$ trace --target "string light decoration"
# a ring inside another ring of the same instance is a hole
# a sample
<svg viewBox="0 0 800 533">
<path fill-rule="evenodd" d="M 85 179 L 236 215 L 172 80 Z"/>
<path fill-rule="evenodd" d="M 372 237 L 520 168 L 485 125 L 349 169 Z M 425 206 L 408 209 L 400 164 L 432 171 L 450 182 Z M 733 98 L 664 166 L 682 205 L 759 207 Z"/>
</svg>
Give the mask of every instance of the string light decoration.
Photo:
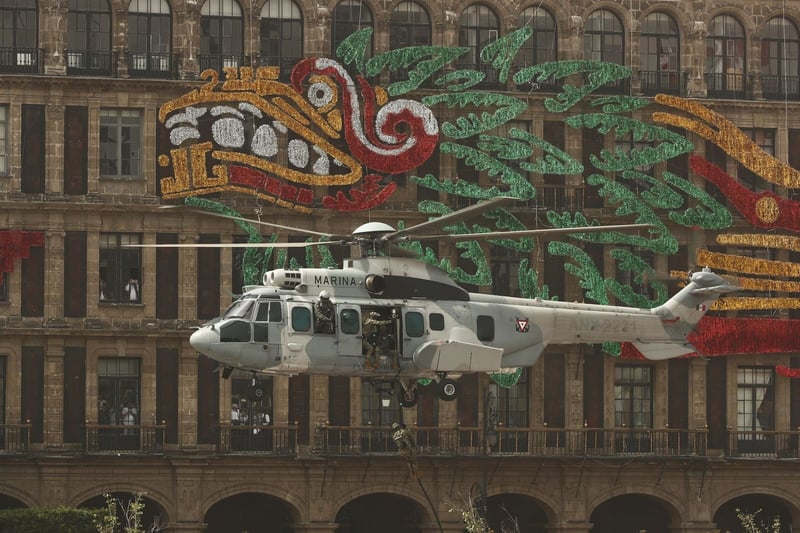
<svg viewBox="0 0 800 533">
<path fill-rule="evenodd" d="M 653 112 L 653 121 L 682 128 L 714 143 L 745 167 L 770 182 L 783 187 L 792 188 L 800 188 L 800 171 L 791 167 L 767 153 L 734 124 L 719 114 L 694 101 L 671 95 L 659 94 L 654 97 L 657 103 L 689 113 L 700 120 L 664 112 Z"/>
<path fill-rule="evenodd" d="M 792 378 L 800 378 L 800 368 L 793 368 L 787 367 L 783 365 L 776 365 L 775 369 L 778 375 L 785 377 Z"/>
<path fill-rule="evenodd" d="M 524 44 L 533 34 L 533 28 L 530 26 L 524 26 L 491 42 L 482 48 L 480 52 L 480 57 L 485 63 L 489 64 L 498 71 L 498 79 L 502 84 L 507 81 L 509 72 L 514 58 L 520 49 Z"/>
<path fill-rule="evenodd" d="M 469 51 L 466 47 L 414 46 L 392 50 L 369 59 L 366 64 L 366 74 L 370 77 L 376 76 L 385 70 L 392 72 L 402 69 L 407 72 L 407 79 L 394 82 L 387 87 L 388 94 L 392 96 L 400 96 L 418 88 L 436 73 Z M 442 81 L 441 76 L 436 82 Z"/>
<path fill-rule="evenodd" d="M 526 102 L 522 100 L 506 94 L 480 91 L 473 92 L 468 92 L 436 94 L 424 97 L 421 102 L 426 106 L 433 107 L 442 103 L 449 108 L 462 108 L 466 106 L 487 107 L 494 109 L 493 113 L 485 111 L 479 115 L 472 113 L 457 117 L 455 123 L 447 121 L 442 124 L 441 131 L 444 135 L 453 139 L 464 139 L 498 127 L 515 118 L 527 108 Z"/>
<path fill-rule="evenodd" d="M 800 277 L 800 264 L 791 262 L 764 259 L 714 252 L 700 248 L 696 255 L 698 264 L 706 265 L 712 268 L 724 270 L 731 272 L 777 277 Z"/>
</svg>

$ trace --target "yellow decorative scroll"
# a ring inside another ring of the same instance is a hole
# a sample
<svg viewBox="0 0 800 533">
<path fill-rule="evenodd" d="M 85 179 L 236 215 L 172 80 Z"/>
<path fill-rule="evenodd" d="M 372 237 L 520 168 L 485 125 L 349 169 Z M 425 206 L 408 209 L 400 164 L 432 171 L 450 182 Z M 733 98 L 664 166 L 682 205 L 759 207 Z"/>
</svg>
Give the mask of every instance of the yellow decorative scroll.
<svg viewBox="0 0 800 533">
<path fill-rule="evenodd" d="M 717 113 L 700 104 L 680 97 L 662 94 L 658 94 L 654 99 L 657 103 L 685 111 L 710 124 L 705 124 L 693 119 L 663 112 L 653 112 L 653 121 L 682 128 L 694 133 L 716 144 L 745 167 L 772 183 L 789 188 L 800 188 L 800 172 L 765 152 L 735 125 Z M 765 206 L 764 215 L 770 217 L 769 206 Z"/>
<path fill-rule="evenodd" d="M 719 269 L 731 272 L 775 276 L 778 277 L 800 277 L 800 264 L 788 262 L 768 260 L 713 252 L 706 250 L 698 250 L 696 255 L 698 264 L 711 267 L 713 269 Z"/>
</svg>

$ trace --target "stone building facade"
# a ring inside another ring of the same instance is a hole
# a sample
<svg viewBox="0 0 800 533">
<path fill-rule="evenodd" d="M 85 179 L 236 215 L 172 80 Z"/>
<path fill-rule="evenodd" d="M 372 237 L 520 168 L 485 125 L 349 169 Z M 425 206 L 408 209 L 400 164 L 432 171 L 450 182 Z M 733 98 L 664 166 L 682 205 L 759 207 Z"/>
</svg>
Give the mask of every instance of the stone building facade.
<svg viewBox="0 0 800 533">
<path fill-rule="evenodd" d="M 800 522 L 800 492 L 797 486 L 800 387 L 775 371 L 776 365 L 799 366 L 796 352 L 754 353 L 653 362 L 604 356 L 596 346 L 554 346 L 509 389 L 497 386 L 487 375 L 463 375 L 457 401 L 440 402 L 433 387 L 423 387 L 418 406 L 400 411 L 396 398 L 359 379 L 312 375 L 256 377 L 238 371 L 226 376 L 187 344 L 192 329 L 220 314 L 242 288 L 241 253 L 229 248 L 128 248 L 128 244 L 241 243 L 245 235 L 228 221 L 187 210 L 163 210 L 162 186 L 160 106 L 205 84 L 202 70 L 276 65 L 284 82 L 292 64 L 306 56 L 334 57 L 338 45 L 358 28 L 373 27 L 370 56 L 411 45 L 462 46 L 468 50 L 450 70 L 472 68 L 486 76 L 477 89 L 512 95 L 527 105 L 512 124 L 587 162 L 593 148 L 613 148 L 611 139 L 590 141 L 545 105 L 560 89 L 547 83 L 517 84 L 480 60 L 481 47 L 530 24 L 535 34 L 517 54 L 513 70 L 550 61 L 597 60 L 629 66 L 632 75 L 603 93 L 640 97 L 652 103 L 655 94 L 677 95 L 705 105 L 748 133 L 764 151 L 796 168 L 800 162 L 800 128 L 794 123 L 800 98 L 800 5 L 796 2 L 575 2 L 378 1 L 208 0 L 0 0 L 0 229 L 44 234 L 42 246 L 6 240 L 2 252 L 15 258 L 0 287 L 0 508 L 97 505 L 105 494 L 145 493 L 148 520 L 158 517 L 173 532 L 463 531 L 463 521 L 449 507 L 471 499 L 484 508 L 495 530 L 514 517 L 521 532 L 737 532 L 737 508 L 781 518 L 784 532 Z M 416 206 L 427 199 L 460 208 L 460 199 L 419 186 L 410 174 L 460 178 L 489 188 L 498 178 L 466 167 L 444 150 L 417 171 L 393 178 L 399 186 L 390 199 L 370 211 L 295 210 L 230 191 L 214 197 L 250 218 L 319 231 L 346 233 L 368 220 L 411 224 L 426 219 Z M 554 176 L 530 173 L 537 197 L 510 210 L 529 227 L 546 224 L 546 210 L 581 211 L 606 223 L 628 222 L 579 175 Z M 560 300 L 583 300 L 585 290 L 543 243 L 534 254 L 488 252 L 495 284 L 470 290 L 519 295 L 518 262 L 529 257 Z M 689 270 L 699 249 L 719 249 L 715 231 L 674 226 L 678 252 L 649 255 L 657 271 Z M 767 188 L 697 133 L 687 133 L 696 151 L 760 193 Z M 415 432 L 420 479 L 412 477 L 390 439 L 390 425 L 401 418 Z M 723 202 L 727 201 L 684 162 L 670 168 Z M 616 277 L 603 245 L 585 248 L 608 278 Z M 461 249 L 441 244 L 437 253 L 458 265 Z M 789 202 L 795 199 L 793 187 L 769 186 L 768 191 Z M 767 258 L 792 265 L 797 252 L 780 249 Z M 731 231 L 752 231 L 751 222 L 736 214 Z M 794 319 L 789 307 L 769 310 L 769 318 Z M 651 123 L 650 108 L 629 110 L 632 118 Z M 421 97 L 446 91 L 432 84 L 413 93 Z M 464 110 L 440 109 L 440 121 L 455 119 Z M 385 87 L 394 80 L 386 71 L 371 82 Z M 586 82 L 579 73 L 567 81 Z"/>
</svg>

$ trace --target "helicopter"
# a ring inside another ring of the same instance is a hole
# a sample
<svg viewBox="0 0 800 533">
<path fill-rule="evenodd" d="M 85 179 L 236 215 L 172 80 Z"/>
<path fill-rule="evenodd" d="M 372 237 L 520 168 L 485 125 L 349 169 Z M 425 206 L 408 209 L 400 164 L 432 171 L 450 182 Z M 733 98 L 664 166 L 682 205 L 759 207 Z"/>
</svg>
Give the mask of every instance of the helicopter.
<svg viewBox="0 0 800 533">
<path fill-rule="evenodd" d="M 196 351 L 218 362 L 224 378 L 237 368 L 258 374 L 362 376 L 374 384 L 397 387 L 401 407 L 411 407 L 418 402 L 418 381 L 428 378 L 437 384 L 439 397 L 448 402 L 458 397 L 458 377 L 469 372 L 503 373 L 534 365 L 548 345 L 614 342 L 631 342 L 647 359 L 660 360 L 696 353 L 687 337 L 716 299 L 739 288 L 707 268 L 691 274 L 687 284 L 663 305 L 650 309 L 503 296 L 467 292 L 442 269 L 396 250 L 396 244 L 413 239 L 434 239 L 455 241 L 525 237 L 540 234 L 569 234 L 647 228 L 648 224 L 632 224 L 456 234 L 425 235 L 433 228 L 475 216 L 515 200 L 501 196 L 398 231 L 383 222 L 369 222 L 358 227 L 351 235 L 335 235 L 246 219 L 242 220 L 330 239 L 311 243 L 262 243 L 138 245 L 180 247 L 291 247 L 315 245 L 358 244 L 367 253 L 344 260 L 341 268 L 274 269 L 264 273 L 261 285 L 248 285 L 222 315 L 191 333 L 190 344 Z M 209 215 L 234 219 L 239 217 L 205 212 Z"/>
</svg>

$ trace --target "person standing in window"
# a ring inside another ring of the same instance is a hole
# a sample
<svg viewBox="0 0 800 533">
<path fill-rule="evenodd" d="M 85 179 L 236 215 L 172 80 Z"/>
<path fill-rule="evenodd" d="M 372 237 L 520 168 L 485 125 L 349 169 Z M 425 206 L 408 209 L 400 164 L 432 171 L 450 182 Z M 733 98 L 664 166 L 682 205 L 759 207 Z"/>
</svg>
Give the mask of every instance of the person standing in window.
<svg viewBox="0 0 800 533">
<path fill-rule="evenodd" d="M 129 298 L 131 302 L 138 302 L 140 297 L 139 284 L 138 280 L 133 277 L 131 277 L 128 282 L 125 286 L 125 291 L 129 294 Z"/>
<path fill-rule="evenodd" d="M 121 411 L 122 420 L 122 424 L 127 426 L 131 426 L 136 425 L 137 421 L 138 410 L 131 401 L 127 401 Z M 126 429 L 125 432 L 126 435 L 130 435 L 134 434 L 132 429 Z"/>
</svg>

